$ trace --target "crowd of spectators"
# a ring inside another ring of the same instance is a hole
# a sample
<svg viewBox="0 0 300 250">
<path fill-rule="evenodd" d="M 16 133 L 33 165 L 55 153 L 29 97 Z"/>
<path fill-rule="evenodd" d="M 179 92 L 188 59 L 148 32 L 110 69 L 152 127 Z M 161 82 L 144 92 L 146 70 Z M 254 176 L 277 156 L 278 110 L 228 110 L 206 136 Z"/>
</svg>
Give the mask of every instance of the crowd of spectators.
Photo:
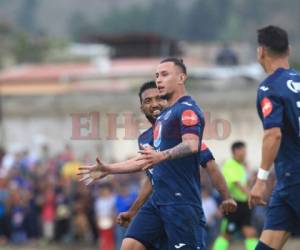
<svg viewBox="0 0 300 250">
<path fill-rule="evenodd" d="M 126 175 L 119 175 L 91 185 L 87 187 L 78 181 L 76 173 L 78 168 L 83 162 L 92 161 L 87 155 L 82 159 L 78 159 L 73 152 L 68 144 L 61 153 L 53 156 L 49 154 L 48 146 L 43 146 L 41 156 L 33 156 L 27 150 L 14 154 L 9 154 L 0 149 L 0 245 L 11 244 L 26 244 L 33 241 L 43 242 L 43 244 L 84 242 L 88 244 L 94 244 L 98 249 L 112 250 L 119 249 L 124 234 L 127 230 L 115 224 L 117 214 L 127 210 L 135 199 L 139 190 L 141 179 L 145 174 L 141 173 Z M 220 197 L 210 184 L 207 176 L 203 171 L 202 176 L 202 187 L 203 207 L 207 218 L 208 244 L 216 237 L 222 215 L 218 208 Z M 260 208 L 255 211 L 254 223 L 260 231 L 263 221 L 264 209 Z"/>
</svg>

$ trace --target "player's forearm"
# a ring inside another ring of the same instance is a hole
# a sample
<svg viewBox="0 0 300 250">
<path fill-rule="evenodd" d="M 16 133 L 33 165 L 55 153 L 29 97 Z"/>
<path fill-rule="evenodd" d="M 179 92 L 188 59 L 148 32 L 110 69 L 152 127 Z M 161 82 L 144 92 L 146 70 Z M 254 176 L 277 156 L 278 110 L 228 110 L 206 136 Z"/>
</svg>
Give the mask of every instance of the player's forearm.
<svg viewBox="0 0 300 250">
<path fill-rule="evenodd" d="M 141 171 L 143 166 L 144 166 L 144 161 L 140 160 L 139 159 L 139 155 L 128 160 L 116 163 L 108 164 L 109 174 L 123 174 Z"/>
<path fill-rule="evenodd" d="M 226 182 L 222 174 L 218 168 L 218 167 L 213 159 L 206 164 L 206 168 L 205 168 L 208 173 L 213 184 L 220 194 L 223 200 L 227 200 L 227 199 L 231 198 L 230 194 L 228 190 Z"/>
<path fill-rule="evenodd" d="M 144 181 L 143 185 L 141 188 L 137 198 L 132 205 L 129 210 L 132 214 L 136 214 L 137 212 L 142 206 L 146 201 L 152 192 L 152 186 L 150 181 L 147 176 Z"/>
<path fill-rule="evenodd" d="M 185 141 L 170 149 L 162 151 L 162 153 L 164 156 L 166 160 L 171 160 L 184 157 L 197 153 L 199 149 L 199 141 L 197 140 L 185 140 Z"/>
<path fill-rule="evenodd" d="M 267 171 L 269 171 L 277 155 L 280 146 L 281 140 L 281 133 L 280 128 L 270 128 L 272 129 L 265 130 L 263 139 L 262 152 L 262 157 L 261 168 Z"/>
</svg>

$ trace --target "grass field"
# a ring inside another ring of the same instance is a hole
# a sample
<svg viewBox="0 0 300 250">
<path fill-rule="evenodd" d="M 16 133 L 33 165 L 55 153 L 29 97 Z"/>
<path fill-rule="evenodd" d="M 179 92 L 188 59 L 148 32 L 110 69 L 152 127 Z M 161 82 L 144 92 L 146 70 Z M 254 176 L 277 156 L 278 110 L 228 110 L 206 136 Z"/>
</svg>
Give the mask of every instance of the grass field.
<svg viewBox="0 0 300 250">
<path fill-rule="evenodd" d="M 0 249 L 3 250 L 100 250 L 97 246 L 96 245 L 92 246 L 88 246 L 77 244 L 76 245 L 72 244 L 50 245 L 46 246 L 41 244 L 29 244 L 25 246 L 1 246 Z M 284 248 L 284 250 L 300 250 L 300 239 L 290 239 Z M 236 242 L 230 246 L 229 250 L 243 250 L 244 248 L 243 242 Z M 102 250 L 106 250 L 104 249 L 100 249 Z"/>
</svg>

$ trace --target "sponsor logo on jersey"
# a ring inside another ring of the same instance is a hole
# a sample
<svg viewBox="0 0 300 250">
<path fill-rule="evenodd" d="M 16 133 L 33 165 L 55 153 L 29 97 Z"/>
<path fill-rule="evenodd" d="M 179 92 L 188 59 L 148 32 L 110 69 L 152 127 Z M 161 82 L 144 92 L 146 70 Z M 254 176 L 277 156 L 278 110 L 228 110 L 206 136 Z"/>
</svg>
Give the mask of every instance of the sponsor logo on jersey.
<svg viewBox="0 0 300 250">
<path fill-rule="evenodd" d="M 179 249 L 183 247 L 187 245 L 184 243 L 180 243 L 173 246 L 177 249 Z"/>
<path fill-rule="evenodd" d="M 154 147 L 156 147 L 156 148 L 160 146 L 161 141 L 162 125 L 162 124 L 159 120 L 155 125 L 154 131 L 153 131 Z"/>
<path fill-rule="evenodd" d="M 262 87 L 261 85 L 260 90 L 264 91 L 268 91 L 269 89 L 269 87 L 263 86 Z"/>
<path fill-rule="evenodd" d="M 273 109 L 273 107 L 272 103 L 269 98 L 265 97 L 261 102 L 262 113 L 263 113 L 264 118 L 268 116 L 269 116 Z"/>
<path fill-rule="evenodd" d="M 185 110 L 182 114 L 181 120 L 184 125 L 187 126 L 192 126 L 196 125 L 199 121 L 197 114 L 192 110 Z"/>
<path fill-rule="evenodd" d="M 295 93 L 300 93 L 300 82 L 295 82 L 292 80 L 288 80 L 287 83 L 287 87 L 292 91 Z"/>
</svg>

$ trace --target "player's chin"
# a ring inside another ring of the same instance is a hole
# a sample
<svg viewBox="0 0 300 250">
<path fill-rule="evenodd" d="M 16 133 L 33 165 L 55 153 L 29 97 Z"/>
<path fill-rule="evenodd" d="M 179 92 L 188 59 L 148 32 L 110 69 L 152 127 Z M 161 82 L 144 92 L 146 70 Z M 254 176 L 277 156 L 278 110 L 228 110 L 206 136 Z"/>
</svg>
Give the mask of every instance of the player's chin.
<svg viewBox="0 0 300 250">
<path fill-rule="evenodd" d="M 157 110 L 152 111 L 151 116 L 154 118 L 156 118 L 160 115 L 161 111 L 157 109 Z"/>
</svg>

